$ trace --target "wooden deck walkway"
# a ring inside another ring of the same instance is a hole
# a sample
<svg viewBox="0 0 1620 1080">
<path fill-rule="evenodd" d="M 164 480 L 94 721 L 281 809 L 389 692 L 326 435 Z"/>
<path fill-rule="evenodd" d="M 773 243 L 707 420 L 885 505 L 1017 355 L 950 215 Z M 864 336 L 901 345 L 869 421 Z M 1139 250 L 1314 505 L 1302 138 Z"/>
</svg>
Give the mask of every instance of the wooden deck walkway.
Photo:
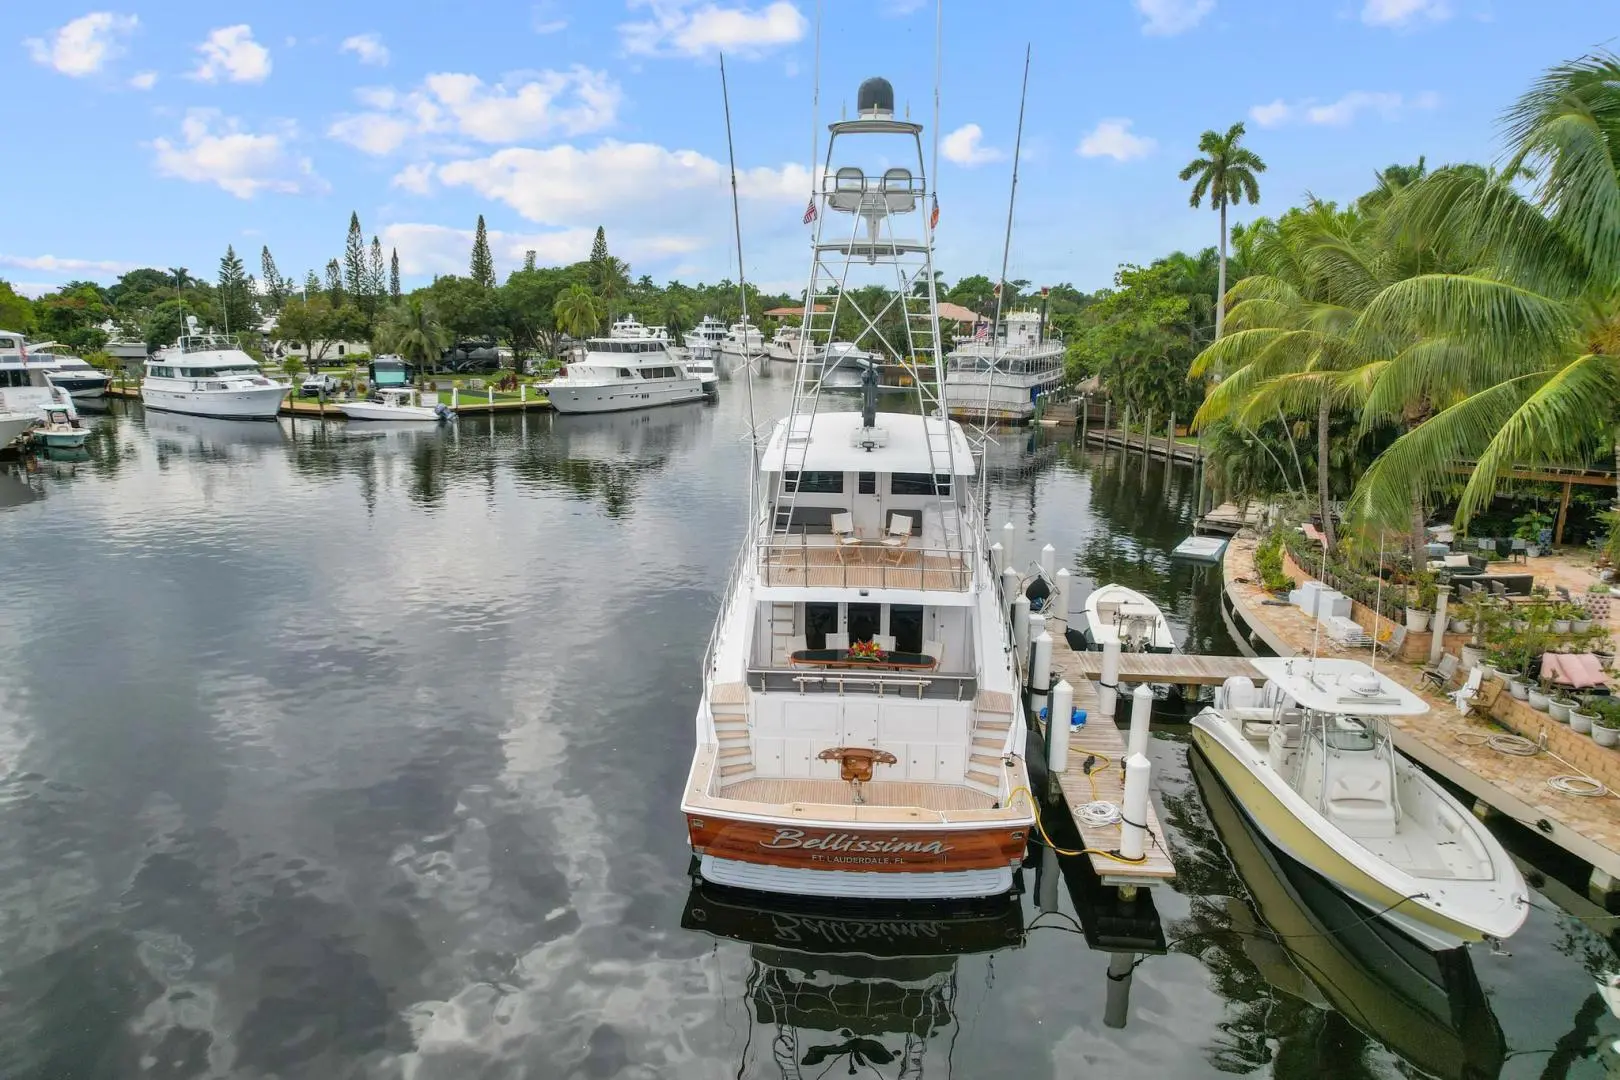
<svg viewBox="0 0 1620 1080">
<path fill-rule="evenodd" d="M 1075 690 L 1074 705 L 1088 712 L 1087 724 L 1071 732 L 1068 760 L 1062 764 L 1059 779 L 1066 806 L 1073 808 L 1098 799 L 1123 805 L 1123 764 L 1126 742 L 1119 727 L 1098 715 L 1099 700 L 1095 684 L 1086 678 L 1065 675 Z M 1098 854 L 1089 855 L 1091 866 L 1105 885 L 1148 886 L 1172 881 L 1177 874 L 1164 842 L 1164 832 L 1150 798 L 1146 823 L 1150 835 L 1145 849 L 1146 859 L 1142 864 L 1121 863 Z M 1083 839 L 1085 848 L 1092 851 L 1115 851 L 1119 847 L 1121 826 L 1088 827 L 1075 820 L 1075 827 Z M 1061 639 L 1054 643 L 1054 681 L 1060 663 L 1075 655 Z M 1093 754 L 1108 758 L 1106 765 L 1100 759 L 1090 775 L 1084 773 L 1084 762 Z M 1053 772 L 1059 772 L 1059 763 L 1052 763 Z"/>
<path fill-rule="evenodd" d="M 1247 676 L 1259 684 L 1265 680 L 1248 658 L 1233 656 L 1214 656 L 1147 653 L 1121 654 L 1119 665 L 1119 682 L 1124 683 L 1142 683 L 1190 686 L 1220 685 L 1230 676 Z M 1076 651 L 1055 643 L 1053 662 L 1054 683 L 1059 675 L 1078 687 L 1080 681 L 1096 681 L 1101 675 L 1103 656 L 1102 652 Z"/>
</svg>

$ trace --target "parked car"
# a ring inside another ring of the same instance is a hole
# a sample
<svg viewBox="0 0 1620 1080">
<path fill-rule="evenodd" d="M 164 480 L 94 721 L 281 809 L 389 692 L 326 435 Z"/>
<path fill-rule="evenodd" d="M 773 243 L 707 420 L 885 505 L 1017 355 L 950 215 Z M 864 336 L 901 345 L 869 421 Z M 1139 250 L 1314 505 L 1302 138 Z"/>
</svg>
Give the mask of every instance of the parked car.
<svg viewBox="0 0 1620 1080">
<path fill-rule="evenodd" d="M 340 386 L 339 380 L 332 375 L 323 373 L 306 377 L 300 385 L 300 397 L 311 397 L 330 396 L 336 393 Z"/>
</svg>

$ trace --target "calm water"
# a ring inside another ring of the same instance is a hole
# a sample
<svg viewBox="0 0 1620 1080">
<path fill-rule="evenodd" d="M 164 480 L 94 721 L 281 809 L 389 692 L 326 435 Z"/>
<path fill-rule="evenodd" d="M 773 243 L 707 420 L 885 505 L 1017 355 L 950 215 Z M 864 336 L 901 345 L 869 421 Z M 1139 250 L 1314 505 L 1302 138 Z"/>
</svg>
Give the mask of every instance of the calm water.
<svg viewBox="0 0 1620 1080">
<path fill-rule="evenodd" d="M 1019 902 L 958 917 L 885 921 L 768 910 L 691 890 L 677 797 L 689 760 L 697 668 L 743 515 L 746 409 L 736 384 L 720 403 L 614 417 L 468 420 L 452 431 L 360 437 L 335 425 L 245 426 L 116 411 L 103 420 L 86 463 L 49 462 L 0 476 L 0 543 L 8 565 L 0 644 L 0 1077 L 657 1078 L 870 1076 L 1199 1077 L 1223 1072 L 1292 1077 L 1605 1075 L 1597 1047 L 1620 1034 L 1592 979 L 1614 967 L 1604 920 L 1577 921 L 1544 897 L 1507 956 L 1479 948 L 1440 967 L 1347 934 L 1341 943 L 1313 932 L 1334 902 L 1283 882 L 1194 775 L 1175 729 L 1154 740 L 1159 808 L 1183 876 L 1156 896 L 1158 919 L 1093 909 L 1078 872 L 1056 889 L 1059 913 L 1040 915 L 1034 869 Z M 1122 579 L 1157 598 L 1197 649 L 1227 650 L 1213 573 L 1167 561 L 1192 512 L 1190 475 L 1116 455 L 1108 460 L 1014 437 L 999 450 L 991 516 L 1056 547 L 1082 583 Z M 1128 950 L 1162 933 L 1167 955 L 1091 949 L 1074 917 Z M 759 388 L 761 415 L 783 408 L 781 384 Z"/>
</svg>

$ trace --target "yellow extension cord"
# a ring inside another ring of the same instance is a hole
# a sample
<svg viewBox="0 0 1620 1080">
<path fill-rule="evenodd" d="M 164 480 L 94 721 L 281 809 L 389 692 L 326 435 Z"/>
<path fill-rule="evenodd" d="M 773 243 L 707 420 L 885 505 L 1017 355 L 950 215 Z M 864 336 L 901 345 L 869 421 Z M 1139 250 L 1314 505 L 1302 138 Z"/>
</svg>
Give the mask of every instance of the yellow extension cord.
<svg viewBox="0 0 1620 1080">
<path fill-rule="evenodd" d="M 1061 848 L 1051 839 L 1044 826 L 1039 803 L 1027 787 L 1020 786 L 1011 793 L 1010 799 L 1015 799 L 1021 794 L 1028 797 L 1033 813 L 1037 830 L 1045 844 L 1058 854 L 1068 856 L 1094 855 L 1127 865 L 1139 865 L 1147 861 L 1147 854 L 1135 859 L 1129 859 L 1116 852 L 1087 848 L 1073 850 Z M 1095 802 L 1097 794 L 1096 786 L 1091 772 L 1085 773 Z M 1105 755 L 1093 752 L 1093 755 L 1105 763 L 1104 767 L 1112 764 L 1112 760 Z"/>
</svg>

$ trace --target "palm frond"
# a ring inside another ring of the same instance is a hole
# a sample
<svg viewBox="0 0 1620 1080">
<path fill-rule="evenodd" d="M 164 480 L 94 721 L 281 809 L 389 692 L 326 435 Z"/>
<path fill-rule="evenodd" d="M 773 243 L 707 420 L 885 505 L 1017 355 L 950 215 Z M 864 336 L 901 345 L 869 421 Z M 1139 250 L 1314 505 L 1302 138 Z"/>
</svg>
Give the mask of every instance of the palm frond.
<svg viewBox="0 0 1620 1080">
<path fill-rule="evenodd" d="M 1405 334 L 1450 336 L 1469 343 L 1485 363 L 1518 362 L 1522 371 L 1542 366 L 1545 356 L 1566 349 L 1577 327 L 1568 308 L 1557 300 L 1518 285 L 1477 274 L 1438 274 L 1415 277 L 1393 283 L 1380 292 L 1359 319 L 1356 333 L 1367 335 L 1369 342 Z"/>
<path fill-rule="evenodd" d="M 1612 144 L 1590 114 L 1568 114 L 1551 119 L 1537 130 L 1536 140 L 1554 164 L 1540 187 L 1541 202 L 1551 210 L 1555 224 L 1598 278 L 1609 281 L 1620 275 L 1620 176 L 1616 170 L 1615 154 L 1620 151 L 1620 144 Z"/>
</svg>

